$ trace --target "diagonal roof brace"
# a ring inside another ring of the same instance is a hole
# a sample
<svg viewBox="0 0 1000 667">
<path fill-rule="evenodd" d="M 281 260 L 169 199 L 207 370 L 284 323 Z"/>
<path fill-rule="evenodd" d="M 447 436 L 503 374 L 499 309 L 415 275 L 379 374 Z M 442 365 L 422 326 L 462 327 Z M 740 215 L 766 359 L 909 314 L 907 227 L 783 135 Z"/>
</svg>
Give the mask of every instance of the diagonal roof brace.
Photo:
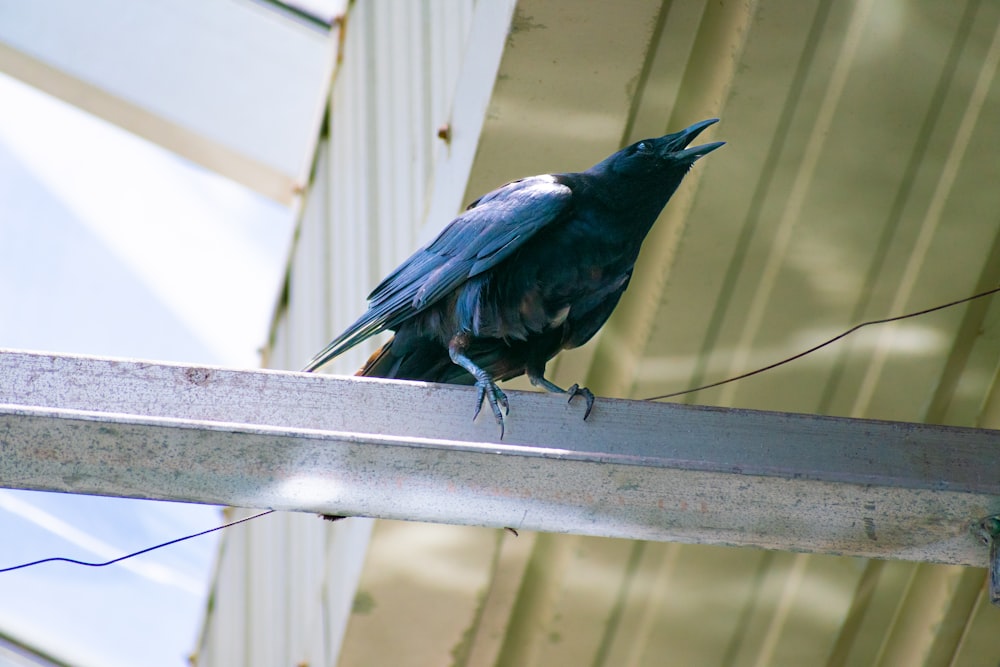
<svg viewBox="0 0 1000 667">
<path fill-rule="evenodd" d="M 67 0 L 38 0 L 26 3 L 0 1 L 0 71 L 145 138 L 286 205 L 295 201 L 308 179 L 335 65 L 341 25 L 330 28 L 260 3 L 193 0 L 94 0 L 84 3 Z"/>
<path fill-rule="evenodd" d="M 642 539 L 722 544 L 985 566 L 988 552 L 969 530 L 980 518 L 1000 511 L 1000 431 L 603 399 L 584 423 L 581 407 L 557 395 L 510 391 L 511 413 L 504 441 L 491 419 L 470 420 L 475 393 L 472 388 L 272 371 L 253 371 L 8 351 L 0 353 L 0 486 L 6 487 L 502 527 Z"/>
</svg>

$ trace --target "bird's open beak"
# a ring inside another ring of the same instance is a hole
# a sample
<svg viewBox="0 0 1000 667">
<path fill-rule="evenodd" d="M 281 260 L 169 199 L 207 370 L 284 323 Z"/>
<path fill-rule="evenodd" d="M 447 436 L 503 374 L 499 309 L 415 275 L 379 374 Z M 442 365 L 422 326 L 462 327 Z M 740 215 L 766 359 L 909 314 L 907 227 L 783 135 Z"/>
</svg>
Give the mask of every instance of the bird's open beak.
<svg viewBox="0 0 1000 667">
<path fill-rule="evenodd" d="M 692 147 L 685 149 L 704 129 L 720 121 L 716 117 L 696 123 L 681 131 L 674 134 L 670 146 L 674 159 L 680 160 L 688 159 L 692 162 L 722 146 L 726 142 L 714 142 Z"/>
</svg>

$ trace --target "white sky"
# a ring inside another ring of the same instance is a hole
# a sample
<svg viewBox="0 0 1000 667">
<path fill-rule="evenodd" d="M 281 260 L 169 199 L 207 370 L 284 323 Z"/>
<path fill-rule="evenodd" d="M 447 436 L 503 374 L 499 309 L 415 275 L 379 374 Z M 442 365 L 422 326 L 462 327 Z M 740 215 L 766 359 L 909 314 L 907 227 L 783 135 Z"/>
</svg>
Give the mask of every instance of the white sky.
<svg viewBox="0 0 1000 667">
<path fill-rule="evenodd" d="M 12 307 L 0 321 L 0 346 L 124 356 L 152 356 L 159 359 L 255 366 L 278 289 L 291 231 L 291 211 L 235 184 L 9 78 L 0 78 L 0 215 L 0 292 Z M 151 319 L 172 321 L 166 330 L 152 324 Z"/>
<path fill-rule="evenodd" d="M 293 211 L 0 74 L 0 303 L 0 347 L 256 368 L 280 285 L 293 226 Z M 0 630 L 37 644 L 77 665 L 176 667 L 186 665 L 202 619 L 217 534 L 171 546 L 122 565 L 96 569 L 56 563 L 0 575 Z M 52 555 L 102 561 L 219 524 L 218 508 L 166 503 L 0 490 L 0 568 Z"/>
</svg>

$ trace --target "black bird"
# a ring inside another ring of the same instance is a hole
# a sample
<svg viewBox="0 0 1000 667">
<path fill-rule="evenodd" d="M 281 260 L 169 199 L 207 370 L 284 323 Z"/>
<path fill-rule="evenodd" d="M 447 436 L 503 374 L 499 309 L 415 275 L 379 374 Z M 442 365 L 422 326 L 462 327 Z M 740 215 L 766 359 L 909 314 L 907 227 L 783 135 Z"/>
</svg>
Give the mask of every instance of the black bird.
<svg viewBox="0 0 1000 667">
<path fill-rule="evenodd" d="M 543 377 L 546 363 L 560 351 L 585 344 L 607 320 L 628 285 L 643 239 L 695 160 L 723 145 L 722 141 L 689 148 L 688 144 L 718 119 L 708 119 L 676 133 L 633 143 L 583 172 L 539 175 L 511 182 L 477 199 L 430 243 L 409 257 L 370 293 L 368 310 L 310 361 L 304 370 L 313 371 L 354 345 L 387 329 L 396 332 L 368 361 L 356 375 L 474 385 L 478 388 L 474 419 L 487 399 L 503 436 L 503 409 L 509 412 L 508 399 L 496 383 L 526 373 L 532 384 L 551 391 L 586 397 L 586 419 L 595 400 L 591 391 L 574 385 L 566 391 Z"/>
</svg>

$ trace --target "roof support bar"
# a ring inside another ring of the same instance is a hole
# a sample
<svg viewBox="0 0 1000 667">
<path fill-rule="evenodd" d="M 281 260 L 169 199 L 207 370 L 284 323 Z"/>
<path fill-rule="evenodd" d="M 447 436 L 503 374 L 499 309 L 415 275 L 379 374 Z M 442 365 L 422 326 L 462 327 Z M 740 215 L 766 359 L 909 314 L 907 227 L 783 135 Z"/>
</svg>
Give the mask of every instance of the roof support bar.
<svg viewBox="0 0 1000 667">
<path fill-rule="evenodd" d="M 250 371 L 8 351 L 0 353 L 0 486 L 6 487 L 479 525 L 643 539 L 736 545 L 985 566 L 989 555 L 970 529 L 1000 509 L 1000 431 L 600 399 L 585 423 L 582 404 L 569 404 L 559 395 L 510 392 L 511 409 L 504 440 L 489 415 L 471 422 L 475 392 L 472 388 L 270 371 Z"/>
</svg>

